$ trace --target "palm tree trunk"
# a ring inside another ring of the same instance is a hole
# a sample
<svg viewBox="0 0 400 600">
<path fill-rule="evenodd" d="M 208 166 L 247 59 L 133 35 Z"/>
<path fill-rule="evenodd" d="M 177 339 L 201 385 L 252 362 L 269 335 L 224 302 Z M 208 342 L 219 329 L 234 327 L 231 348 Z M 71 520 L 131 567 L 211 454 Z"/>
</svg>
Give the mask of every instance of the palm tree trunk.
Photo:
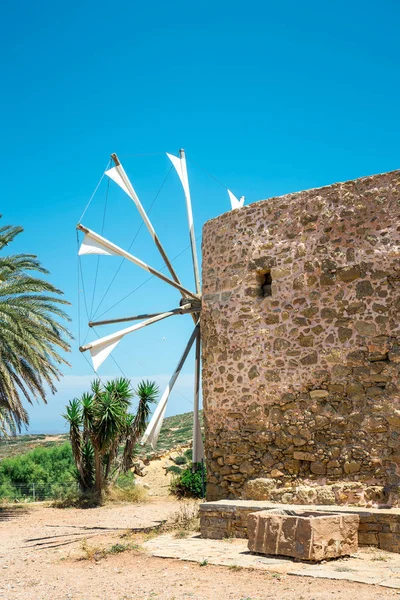
<svg viewBox="0 0 400 600">
<path fill-rule="evenodd" d="M 73 458 L 82 483 L 85 479 L 85 476 L 82 464 L 81 455 L 80 445 L 76 444 L 75 445 L 73 441 L 71 444 L 72 448 L 73 456 Z"/>
<path fill-rule="evenodd" d="M 103 468 L 102 461 L 100 453 L 96 447 L 94 450 L 95 472 L 95 489 L 96 493 L 100 496 L 102 491 L 103 485 Z"/>
<path fill-rule="evenodd" d="M 104 475 L 104 483 L 108 486 L 111 469 L 117 457 L 118 453 L 120 438 L 117 438 L 112 445 L 109 451 L 108 456 L 107 462 Z"/>
</svg>

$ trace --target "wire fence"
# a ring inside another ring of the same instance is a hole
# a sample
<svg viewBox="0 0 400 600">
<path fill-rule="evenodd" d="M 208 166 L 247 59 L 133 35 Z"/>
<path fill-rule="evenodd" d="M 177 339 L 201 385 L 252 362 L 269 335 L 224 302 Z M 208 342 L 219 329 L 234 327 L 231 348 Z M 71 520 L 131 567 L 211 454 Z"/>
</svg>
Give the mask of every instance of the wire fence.
<svg viewBox="0 0 400 600">
<path fill-rule="evenodd" d="M 20 484 L 18 483 L 0 485 L 0 501 L 5 501 L 18 503 L 21 502 L 35 502 L 47 500 L 63 498 L 68 495 L 79 491 L 79 487 L 76 480 L 71 480 L 61 483 L 44 483 L 36 482 Z"/>
</svg>

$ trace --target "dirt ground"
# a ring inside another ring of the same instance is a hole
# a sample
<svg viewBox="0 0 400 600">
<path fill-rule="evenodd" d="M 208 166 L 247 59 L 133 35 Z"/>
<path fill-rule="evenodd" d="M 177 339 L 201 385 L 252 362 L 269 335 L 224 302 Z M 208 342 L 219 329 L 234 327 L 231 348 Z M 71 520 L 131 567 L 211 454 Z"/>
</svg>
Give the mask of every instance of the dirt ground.
<svg viewBox="0 0 400 600">
<path fill-rule="evenodd" d="M 167 497 L 169 493 L 169 488 L 172 477 L 171 473 L 167 472 L 166 468 L 174 464 L 170 457 L 178 455 L 176 451 L 173 451 L 158 459 L 152 460 L 146 467 L 146 475 L 143 477 L 136 476 L 136 481 L 140 484 L 145 484 L 148 486 L 150 496 Z"/>
<path fill-rule="evenodd" d="M 144 504 L 113 505 L 92 509 L 58 509 L 38 504 L 25 507 L 0 507 L 0 600 L 7 600 L 129 600 L 179 600 L 183 599 L 204 600 L 262 600 L 266 599 L 293 600 L 330 598 L 340 600 L 356 597 L 365 600 L 399 597 L 399 591 L 352 583 L 313 579 L 213 566 L 152 557 L 139 546 L 152 534 L 151 529 L 182 512 L 182 505 L 176 500 L 154 497 Z"/>
</svg>

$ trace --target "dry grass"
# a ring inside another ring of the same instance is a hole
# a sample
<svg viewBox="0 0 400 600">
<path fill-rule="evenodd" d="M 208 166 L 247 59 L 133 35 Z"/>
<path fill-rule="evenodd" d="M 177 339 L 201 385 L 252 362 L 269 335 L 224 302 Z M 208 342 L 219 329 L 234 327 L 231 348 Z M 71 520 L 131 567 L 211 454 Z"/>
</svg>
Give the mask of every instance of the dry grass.
<svg viewBox="0 0 400 600">
<path fill-rule="evenodd" d="M 375 561 L 386 562 L 390 559 L 387 556 L 383 555 L 378 555 L 374 557 L 370 560 Z"/>
<path fill-rule="evenodd" d="M 175 538 L 185 538 L 194 533 L 200 531 L 200 523 L 198 507 L 198 503 L 194 501 L 181 501 L 179 505 L 179 509 L 166 521 L 156 526 L 151 528 L 151 530 L 141 533 L 142 541 L 148 541 L 156 537 L 165 533 L 173 533 Z M 134 534 L 128 530 L 124 537 L 128 537 L 138 534 Z"/>
<path fill-rule="evenodd" d="M 89 545 L 85 537 L 81 543 L 82 556 L 80 560 L 98 561 L 106 557 L 105 549 L 100 548 L 96 546 Z"/>
<path fill-rule="evenodd" d="M 182 501 L 177 512 L 172 516 L 166 528 L 167 529 L 175 531 L 175 538 L 184 538 L 195 532 L 200 531 L 200 524 L 198 504 L 196 502 Z"/>
<path fill-rule="evenodd" d="M 91 493 L 86 493 L 84 494 L 77 491 L 71 491 L 63 496 L 54 500 L 51 504 L 52 507 L 59 508 L 93 508 L 100 505 L 101 503 L 96 495 Z"/>
<path fill-rule="evenodd" d="M 228 566 L 228 569 L 232 571 L 240 571 L 244 568 L 242 566 L 234 564 Z"/>
<path fill-rule="evenodd" d="M 179 530 L 178 530 L 174 533 L 174 537 L 177 539 L 182 539 L 187 538 L 190 534 L 190 532 L 182 529 Z"/>
<path fill-rule="evenodd" d="M 109 555 L 113 555 L 123 553 L 129 551 L 141 551 L 142 549 L 140 545 L 136 543 L 132 542 L 126 543 L 122 543 L 118 542 L 108 547 L 102 547 L 88 544 L 87 540 L 83 538 L 80 548 L 82 552 L 82 556 L 77 560 L 85 560 L 98 562 L 99 561 L 106 558 Z"/>
<path fill-rule="evenodd" d="M 117 486 L 113 486 L 104 492 L 100 498 L 95 493 L 87 493 L 83 494 L 75 491 L 53 501 L 52 506 L 58 508 L 91 508 L 104 505 L 118 503 L 142 503 L 147 501 L 148 497 L 148 493 L 146 489 L 141 486 L 133 486 L 129 488 L 121 488 Z"/>
<path fill-rule="evenodd" d="M 148 500 L 148 493 L 147 489 L 139 485 L 136 485 L 129 488 L 123 488 L 116 486 L 114 486 L 106 491 L 103 499 L 103 503 L 121 503 L 125 502 L 132 503 L 140 503 L 144 502 Z"/>
</svg>

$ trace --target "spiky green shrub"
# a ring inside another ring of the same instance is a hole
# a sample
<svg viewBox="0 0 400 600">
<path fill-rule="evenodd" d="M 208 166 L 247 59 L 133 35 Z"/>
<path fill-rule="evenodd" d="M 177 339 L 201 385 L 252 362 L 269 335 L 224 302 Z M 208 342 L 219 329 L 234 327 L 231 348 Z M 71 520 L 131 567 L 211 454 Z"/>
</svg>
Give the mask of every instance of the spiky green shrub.
<svg viewBox="0 0 400 600">
<path fill-rule="evenodd" d="M 116 481 L 122 472 L 127 473 L 131 467 L 137 444 L 145 430 L 150 413 L 151 405 L 155 402 L 159 392 L 157 385 L 153 382 L 143 381 L 132 391 L 129 379 L 121 378 L 102 384 L 99 379 L 92 382 L 90 393 L 84 393 L 80 399 L 74 399 L 70 401 L 64 416 L 70 427 L 69 431 L 73 456 L 76 467 L 78 482 L 83 493 L 94 492 L 100 497 L 102 490 Z M 128 413 L 133 396 L 138 396 L 138 406 L 135 414 Z"/>
</svg>

